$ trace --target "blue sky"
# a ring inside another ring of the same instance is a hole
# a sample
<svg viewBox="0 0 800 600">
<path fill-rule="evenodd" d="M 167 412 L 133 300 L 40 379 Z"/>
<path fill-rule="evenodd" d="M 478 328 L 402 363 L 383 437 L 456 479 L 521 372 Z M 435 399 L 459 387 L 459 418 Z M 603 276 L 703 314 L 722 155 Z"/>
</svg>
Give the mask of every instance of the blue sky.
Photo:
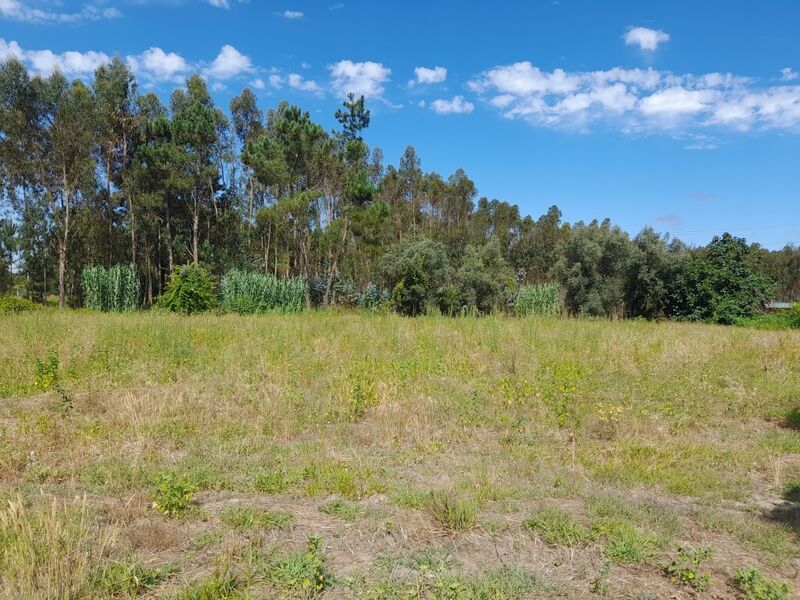
<svg viewBox="0 0 800 600">
<path fill-rule="evenodd" d="M 332 114 L 347 90 L 366 94 L 373 117 L 366 141 L 383 148 L 387 163 L 396 163 L 406 144 L 415 145 L 425 168 L 447 175 L 461 166 L 476 183 L 480 194 L 517 203 L 524 213 L 537 216 L 556 203 L 569 221 L 608 217 L 634 234 L 647 224 L 694 244 L 705 244 L 713 234 L 727 230 L 774 249 L 800 238 L 800 1 L 594 1 L 588 0 L 465 2 L 431 0 L 427 2 L 222 0 L 0 0 L 0 58 L 15 53 L 36 73 L 61 68 L 68 76 L 88 78 L 97 65 L 116 53 L 127 57 L 144 89 L 153 89 L 165 98 L 192 71 L 203 73 L 222 106 L 245 86 L 253 87 L 265 109 L 284 99 L 309 109 L 328 129 L 334 126 Z"/>
</svg>

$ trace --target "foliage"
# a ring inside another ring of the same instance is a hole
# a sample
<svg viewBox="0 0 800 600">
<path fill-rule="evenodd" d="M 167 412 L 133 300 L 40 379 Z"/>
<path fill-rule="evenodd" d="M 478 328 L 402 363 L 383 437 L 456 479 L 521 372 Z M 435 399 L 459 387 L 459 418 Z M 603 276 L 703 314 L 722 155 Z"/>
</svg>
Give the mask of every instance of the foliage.
<svg viewBox="0 0 800 600">
<path fill-rule="evenodd" d="M 716 237 L 702 252 L 692 255 L 683 268 L 678 270 L 670 290 L 669 313 L 675 317 L 691 320 L 703 320 L 730 325 L 740 319 L 754 316 L 771 297 L 774 285 L 755 270 L 753 249 L 748 246 L 743 238 L 737 238 L 727 233 L 720 237 Z"/>
<path fill-rule="evenodd" d="M 37 310 L 40 306 L 26 299 L 15 296 L 0 296 L 0 315 L 12 314 Z"/>
<path fill-rule="evenodd" d="M 451 273 L 451 267 L 444 247 L 441 243 L 425 238 L 409 238 L 390 248 L 383 258 L 380 268 L 385 283 L 392 292 L 392 301 L 397 311 L 406 316 L 416 316 L 424 313 L 427 308 L 437 303 L 441 296 L 443 288 Z"/>
<path fill-rule="evenodd" d="M 755 567 L 751 567 L 743 569 L 737 570 L 734 576 L 734 581 L 743 595 L 744 600 L 784 600 L 789 598 L 791 593 L 791 588 L 787 583 L 769 578 L 759 569 Z"/>
<path fill-rule="evenodd" d="M 197 486 L 187 478 L 178 476 L 173 473 L 163 472 L 158 474 L 155 483 L 155 491 L 153 495 L 153 507 L 160 512 L 169 517 L 174 517 L 184 513 L 189 507 L 194 494 L 197 490 Z"/>
<path fill-rule="evenodd" d="M 514 299 L 514 312 L 519 316 L 544 315 L 556 315 L 559 313 L 560 299 L 560 290 L 558 284 L 554 283 L 523 285 L 517 292 Z"/>
<path fill-rule="evenodd" d="M 228 116 L 214 101 L 203 76 L 191 74 L 164 104 L 154 92 L 140 91 L 132 68 L 118 56 L 97 68 L 92 78 L 70 82 L 59 72 L 35 76 L 13 55 L 0 63 L 0 197 L 10 209 L 0 220 L 0 294 L 18 293 L 41 302 L 57 292 L 60 307 L 84 303 L 99 310 L 130 310 L 164 295 L 165 276 L 182 264 L 204 265 L 216 280 L 238 268 L 268 273 L 282 282 L 300 279 L 309 283 L 307 298 L 317 306 L 361 306 L 373 311 L 393 307 L 406 316 L 437 309 L 446 315 L 484 314 L 506 307 L 514 286 L 558 281 L 566 313 L 597 317 L 672 318 L 730 323 L 754 317 L 765 299 L 797 300 L 800 296 L 800 248 L 789 244 L 778 252 L 737 242 L 727 234 L 696 250 L 646 228 L 633 237 L 607 221 L 569 224 L 555 205 L 538 217 L 521 214 L 519 206 L 503 200 L 477 196 L 476 186 L 461 168 L 449 174 L 426 172 L 413 146 L 408 146 L 395 165 L 385 165 L 381 148 L 370 148 L 363 139 L 372 117 L 368 99 L 349 94 L 334 115 L 338 128 L 330 133 L 305 110 L 283 101 L 263 112 L 249 88 L 231 99 Z M 117 272 L 127 287 L 109 283 L 107 299 L 103 277 L 91 265 L 129 264 L 133 272 Z M 262 299 L 238 299 L 236 311 L 284 310 L 285 306 L 260 309 Z M 180 306 L 168 298 L 162 302 L 180 313 L 206 309 L 207 301 Z"/>
<path fill-rule="evenodd" d="M 466 247 L 459 267 L 455 274 L 454 281 L 443 290 L 439 303 L 443 313 L 453 315 L 470 313 L 485 314 L 502 305 L 513 286 L 514 280 L 512 270 L 503 257 L 498 240 L 493 240 L 480 247 L 470 245 Z"/>
<path fill-rule="evenodd" d="M 186 314 L 192 314 L 206 311 L 216 306 L 216 286 L 212 277 L 203 267 L 193 264 L 187 264 L 177 268 L 170 278 L 164 293 L 159 299 L 158 306 L 170 311 Z"/>
<path fill-rule="evenodd" d="M 272 584 L 282 589 L 301 593 L 305 597 L 313 597 L 331 585 L 333 579 L 325 567 L 325 558 L 322 552 L 323 539 L 319 536 L 313 535 L 308 538 L 307 551 L 295 553 L 278 558 L 268 567 L 267 578 Z"/>
<path fill-rule="evenodd" d="M 621 316 L 624 312 L 625 280 L 626 266 L 630 258 L 631 248 L 628 236 L 618 227 L 606 220 L 601 223 L 594 221 L 587 225 L 581 222 L 572 227 L 562 247 L 562 252 L 554 268 L 556 275 L 564 293 L 564 305 L 571 314 L 589 316 Z"/>
<path fill-rule="evenodd" d="M 57 350 L 51 349 L 44 359 L 35 358 L 35 365 L 34 386 L 43 391 L 49 391 L 58 383 L 59 367 L 59 360 Z"/>
<path fill-rule="evenodd" d="M 271 275 L 266 275 L 239 270 L 233 270 L 228 272 L 222 280 L 221 287 L 222 306 L 227 310 L 240 314 L 259 313 L 273 311 L 289 313 L 304 311 L 307 288 L 306 282 L 301 278 L 291 278 L 281 279 Z"/>
<path fill-rule="evenodd" d="M 81 275 L 86 307 L 93 310 L 119 312 L 127 312 L 135 310 L 139 307 L 140 289 L 139 278 L 133 267 L 126 265 L 117 265 L 109 269 L 99 266 L 86 267 Z"/>
<path fill-rule="evenodd" d="M 677 583 L 689 586 L 698 591 L 702 591 L 708 588 L 710 584 L 710 576 L 700 570 L 701 565 L 710 559 L 713 553 L 713 548 L 705 547 L 697 549 L 683 546 L 679 548 L 676 557 L 669 563 L 665 569 L 666 573 Z"/>
</svg>

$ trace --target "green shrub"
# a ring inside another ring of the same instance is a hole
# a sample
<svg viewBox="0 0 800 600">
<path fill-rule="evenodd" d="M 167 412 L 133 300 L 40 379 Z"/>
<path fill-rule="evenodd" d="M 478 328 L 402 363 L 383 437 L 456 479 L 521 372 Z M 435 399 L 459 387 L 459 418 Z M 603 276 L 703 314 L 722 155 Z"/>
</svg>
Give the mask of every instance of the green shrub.
<svg viewBox="0 0 800 600">
<path fill-rule="evenodd" d="M 227 310 L 241 314 L 261 313 L 270 311 L 289 312 L 299 312 L 304 309 L 307 290 L 307 282 L 300 277 L 281 279 L 271 275 L 266 275 L 233 269 L 226 274 L 221 283 L 221 290 L 222 306 Z"/>
<path fill-rule="evenodd" d="M 85 306 L 90 309 L 107 312 L 128 312 L 136 310 L 139 306 L 140 298 L 140 283 L 138 275 L 133 267 L 128 265 L 116 265 L 108 270 L 101 266 L 93 266 L 87 267 L 83 270 L 81 279 L 85 300 Z"/>
<path fill-rule="evenodd" d="M 27 299 L 14 296 L 0 296 L 0 315 L 19 313 L 38 309 L 39 305 L 28 300 Z"/>
<path fill-rule="evenodd" d="M 188 509 L 193 496 L 197 489 L 195 485 L 185 477 L 179 477 L 173 474 L 161 472 L 157 477 L 156 482 L 156 490 L 153 497 L 153 507 L 167 516 L 172 517 L 177 516 L 183 513 Z"/>
<path fill-rule="evenodd" d="M 514 307 L 515 313 L 519 316 L 542 315 L 557 315 L 559 312 L 559 303 L 560 289 L 558 285 L 554 283 L 547 283 L 543 284 L 522 286 L 517 293 L 514 302 Z"/>
<path fill-rule="evenodd" d="M 672 580 L 676 583 L 687 585 L 698 591 L 702 591 L 708 588 L 710 584 L 710 579 L 709 575 L 701 572 L 700 569 L 701 564 L 709 560 L 714 550 L 709 547 L 705 547 L 697 549 L 689 547 L 680 547 L 676 556 L 665 569 L 666 573 L 671 576 Z"/>
<path fill-rule="evenodd" d="M 742 593 L 744 600 L 783 600 L 790 597 L 791 589 L 787 583 L 771 579 L 765 576 L 761 570 L 755 567 L 750 567 L 745 569 L 741 569 L 736 572 L 734 576 L 734 580 L 737 586 Z"/>
<path fill-rule="evenodd" d="M 190 314 L 207 311 L 216 305 L 216 286 L 212 277 L 203 267 L 193 264 L 187 264 L 177 268 L 171 276 L 164 293 L 158 300 L 157 306 L 173 312 Z"/>
<path fill-rule="evenodd" d="M 786 319 L 790 327 L 796 329 L 800 329 L 800 302 L 793 304 L 792 308 L 787 312 Z"/>
</svg>

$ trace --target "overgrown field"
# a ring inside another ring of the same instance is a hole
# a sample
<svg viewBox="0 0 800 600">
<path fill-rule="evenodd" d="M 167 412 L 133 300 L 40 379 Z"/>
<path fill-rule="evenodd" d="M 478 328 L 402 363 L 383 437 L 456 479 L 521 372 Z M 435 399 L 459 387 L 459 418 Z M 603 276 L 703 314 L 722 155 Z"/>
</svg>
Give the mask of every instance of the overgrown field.
<svg viewBox="0 0 800 600">
<path fill-rule="evenodd" d="M 0 598 L 165 598 L 182 599 L 319 597 L 328 598 L 684 598 L 793 597 L 800 589 L 800 333 L 672 323 L 583 321 L 552 318 L 403 318 L 393 315 L 332 314 L 184 317 L 160 313 L 109 314 L 44 310 L 0 318 Z"/>
</svg>

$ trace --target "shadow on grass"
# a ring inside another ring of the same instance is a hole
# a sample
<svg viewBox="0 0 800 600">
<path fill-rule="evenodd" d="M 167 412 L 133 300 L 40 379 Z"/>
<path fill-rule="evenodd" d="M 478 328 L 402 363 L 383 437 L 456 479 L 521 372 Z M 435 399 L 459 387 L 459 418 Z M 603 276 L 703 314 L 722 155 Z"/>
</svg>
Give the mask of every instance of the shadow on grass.
<svg viewBox="0 0 800 600">
<path fill-rule="evenodd" d="M 780 523 L 791 528 L 800 536 L 800 483 L 793 483 L 787 487 L 783 494 L 781 502 L 775 504 L 765 515 L 768 520 Z"/>
<path fill-rule="evenodd" d="M 800 408 L 793 408 L 787 412 L 784 418 L 783 422 L 783 426 L 787 428 L 795 430 L 800 431 Z"/>
</svg>

